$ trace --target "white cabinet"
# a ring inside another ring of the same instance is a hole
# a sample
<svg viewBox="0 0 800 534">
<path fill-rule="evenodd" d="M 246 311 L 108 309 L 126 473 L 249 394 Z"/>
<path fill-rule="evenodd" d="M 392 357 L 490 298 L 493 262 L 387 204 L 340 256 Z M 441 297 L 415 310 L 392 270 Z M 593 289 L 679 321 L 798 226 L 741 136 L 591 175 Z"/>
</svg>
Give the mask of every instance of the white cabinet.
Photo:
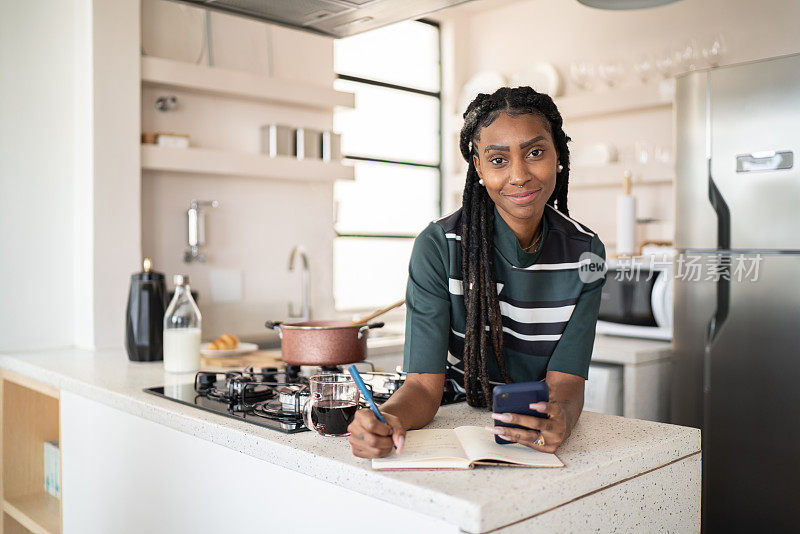
<svg viewBox="0 0 800 534">
<path fill-rule="evenodd" d="M 592 363 L 589 370 L 588 379 L 585 385 L 584 402 L 584 410 L 612 415 L 623 415 L 623 367 L 615 364 Z"/>
<path fill-rule="evenodd" d="M 618 415 L 639 419 L 667 422 L 669 417 L 670 371 L 671 344 L 667 342 L 602 335 L 596 335 L 591 364 L 599 364 L 603 366 L 615 366 L 622 376 L 622 410 Z M 587 392 L 595 385 L 587 383 Z M 592 370 L 588 382 L 592 381 Z"/>
</svg>

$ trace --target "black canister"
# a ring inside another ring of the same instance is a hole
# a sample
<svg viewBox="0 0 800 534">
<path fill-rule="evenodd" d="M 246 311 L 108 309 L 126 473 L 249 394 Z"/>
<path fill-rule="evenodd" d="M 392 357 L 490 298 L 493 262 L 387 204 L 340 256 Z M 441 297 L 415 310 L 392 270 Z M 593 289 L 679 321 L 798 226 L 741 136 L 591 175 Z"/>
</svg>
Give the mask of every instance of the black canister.
<svg viewBox="0 0 800 534">
<path fill-rule="evenodd" d="M 132 274 L 126 316 L 126 348 L 130 361 L 163 361 L 163 325 L 164 315 L 167 303 L 165 279 L 163 273 L 156 272 L 151 270 L 152 264 L 149 258 L 145 258 L 143 265 L 143 272 Z"/>
</svg>

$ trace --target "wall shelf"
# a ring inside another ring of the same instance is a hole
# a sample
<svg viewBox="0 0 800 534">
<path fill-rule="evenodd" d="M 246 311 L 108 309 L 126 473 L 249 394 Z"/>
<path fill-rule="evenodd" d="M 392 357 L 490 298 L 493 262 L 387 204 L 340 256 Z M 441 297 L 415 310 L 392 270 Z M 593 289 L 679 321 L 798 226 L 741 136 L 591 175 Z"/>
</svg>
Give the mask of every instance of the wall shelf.
<svg viewBox="0 0 800 534">
<path fill-rule="evenodd" d="M 632 164 L 613 163 L 597 166 L 572 166 L 570 172 L 569 190 L 603 187 L 617 187 L 622 188 L 623 177 L 626 170 L 630 170 L 632 174 L 632 183 L 634 187 L 642 185 L 666 185 L 674 183 L 675 175 L 674 166 L 667 164 L 653 162 L 645 164 L 638 163 Z"/>
<path fill-rule="evenodd" d="M 228 70 L 161 58 L 145 56 L 141 58 L 141 77 L 143 87 L 156 87 L 182 90 L 205 95 L 226 97 L 307 108 L 332 109 L 337 106 L 353 108 L 355 104 L 355 94 L 311 84 L 277 79 L 242 71 Z"/>
<path fill-rule="evenodd" d="M 663 86 L 655 86 L 651 85 L 618 89 L 612 89 L 602 92 L 584 92 L 572 96 L 558 97 L 554 101 L 563 117 L 564 121 L 589 119 L 608 115 L 657 109 L 669 109 L 673 103 L 672 85 L 667 84 Z M 446 117 L 447 130 L 457 137 L 464 122 L 460 113 L 453 113 Z"/>
<path fill-rule="evenodd" d="M 354 167 L 337 162 L 326 162 L 319 160 L 299 160 L 293 157 L 285 156 L 269 157 L 265 155 L 200 148 L 169 148 L 152 145 L 142 145 L 141 154 L 141 165 L 143 170 L 240 176 L 279 180 L 328 182 L 336 180 L 354 180 Z"/>
<path fill-rule="evenodd" d="M 656 86 L 649 85 L 632 88 L 614 89 L 603 92 L 589 92 L 572 96 L 556 98 L 555 102 L 561 114 L 565 121 L 586 119 L 619 113 L 642 111 L 652 109 L 666 109 L 672 106 L 673 98 L 671 86 Z"/>
</svg>

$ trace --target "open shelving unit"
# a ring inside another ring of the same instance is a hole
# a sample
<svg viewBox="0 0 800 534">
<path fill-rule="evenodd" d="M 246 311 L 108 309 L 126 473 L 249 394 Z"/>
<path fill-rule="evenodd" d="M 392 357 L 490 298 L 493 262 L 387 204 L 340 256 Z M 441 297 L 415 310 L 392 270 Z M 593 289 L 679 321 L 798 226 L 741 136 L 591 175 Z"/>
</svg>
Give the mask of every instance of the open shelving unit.
<svg viewBox="0 0 800 534">
<path fill-rule="evenodd" d="M 644 111 L 654 109 L 668 109 L 672 107 L 674 100 L 670 90 L 653 85 L 645 85 L 636 87 L 612 89 L 602 92 L 586 92 L 573 95 L 553 98 L 565 122 L 572 120 L 582 120 L 616 114 Z M 458 134 L 463 124 L 463 119 L 459 113 L 452 113 L 449 118 L 449 130 L 454 134 Z"/>
<path fill-rule="evenodd" d="M 0 388 L 2 392 L 2 508 L 3 516 L 2 531 L 7 534 L 29 532 L 40 534 L 61 533 L 61 501 L 44 491 L 43 443 L 60 439 L 59 412 L 59 391 L 12 372 L 3 370 L 0 376 Z"/>
<path fill-rule="evenodd" d="M 197 94 L 279 106 L 323 110 L 331 110 L 336 107 L 355 107 L 355 95 L 322 86 L 273 78 L 248 72 L 230 70 L 156 57 L 142 56 L 141 81 L 143 87 L 156 87 L 182 90 Z M 182 149 L 143 144 L 141 148 L 141 166 L 143 171 L 166 171 L 196 174 L 208 174 L 307 182 L 325 182 L 354 179 L 354 168 L 337 161 L 323 161 L 319 159 L 300 160 L 287 156 L 270 157 L 266 155 L 198 147 Z"/>
<path fill-rule="evenodd" d="M 671 107 L 673 103 L 673 95 L 658 86 L 649 85 L 638 87 L 613 89 L 603 92 L 590 92 L 568 96 L 555 98 L 555 102 L 565 122 L 572 120 L 580 120 L 620 113 L 643 111 L 651 109 L 666 109 Z"/>
<path fill-rule="evenodd" d="M 584 189 L 602 187 L 622 187 L 624 172 L 629 169 L 632 174 L 632 185 L 666 185 L 674 183 L 675 175 L 674 165 L 653 162 L 644 164 L 640 163 L 625 164 L 616 162 L 604 165 L 592 166 L 572 166 L 570 172 L 569 189 Z"/>
<path fill-rule="evenodd" d="M 156 87 L 178 89 L 190 92 L 201 94 L 308 108 L 331 109 L 338 106 L 352 108 L 355 104 L 355 94 L 306 83 L 277 79 L 247 72 L 223 69 L 162 58 L 143 56 L 141 60 L 141 78 L 143 87 Z"/>
<path fill-rule="evenodd" d="M 141 164 L 143 170 L 166 171 L 200 174 L 226 175 L 281 180 L 324 182 L 338 180 L 354 180 L 354 168 L 339 162 L 327 162 L 311 159 L 301 160 L 287 156 L 270 157 L 265 155 L 200 148 L 170 148 L 153 145 L 142 145 Z"/>
</svg>

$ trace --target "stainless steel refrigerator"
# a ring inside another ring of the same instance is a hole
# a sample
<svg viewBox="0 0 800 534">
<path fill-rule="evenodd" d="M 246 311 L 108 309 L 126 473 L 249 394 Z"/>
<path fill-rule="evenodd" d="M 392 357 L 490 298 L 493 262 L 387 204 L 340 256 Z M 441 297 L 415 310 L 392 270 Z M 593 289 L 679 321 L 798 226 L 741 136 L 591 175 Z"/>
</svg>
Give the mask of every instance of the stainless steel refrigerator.
<svg viewBox="0 0 800 534">
<path fill-rule="evenodd" d="M 705 532 L 738 531 L 747 526 L 759 527 L 759 531 L 796 531 L 800 526 L 800 164 L 800 54 L 701 71 L 678 77 L 676 88 L 676 246 L 680 253 L 675 275 L 674 370 L 672 381 L 672 422 L 702 428 L 703 468 L 703 525 Z"/>
</svg>

